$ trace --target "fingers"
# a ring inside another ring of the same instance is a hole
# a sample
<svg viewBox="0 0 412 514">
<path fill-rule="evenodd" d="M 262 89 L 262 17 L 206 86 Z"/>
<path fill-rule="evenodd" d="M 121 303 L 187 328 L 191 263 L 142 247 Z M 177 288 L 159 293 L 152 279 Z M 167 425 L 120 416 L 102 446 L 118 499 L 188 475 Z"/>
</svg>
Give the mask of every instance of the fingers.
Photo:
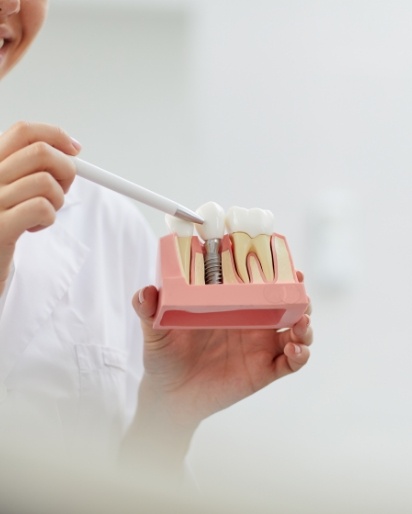
<svg viewBox="0 0 412 514">
<path fill-rule="evenodd" d="M 159 349 L 167 341 L 166 337 L 169 331 L 160 329 L 158 330 L 153 329 L 153 319 L 156 313 L 158 302 L 159 293 L 155 286 L 148 286 L 136 293 L 133 298 L 132 303 L 135 310 L 140 319 L 146 347 L 148 344 L 152 349 L 156 348 Z"/>
<path fill-rule="evenodd" d="M 285 362 L 284 363 L 284 375 L 295 372 L 302 368 L 306 364 L 309 359 L 310 355 L 310 351 L 308 347 L 302 344 L 288 343 L 285 347 L 283 357 Z"/>
<path fill-rule="evenodd" d="M 53 206 L 46 198 L 41 197 L 37 197 L 26 201 L 3 213 L 0 219 L 0 248 L 11 245 L 27 230 L 36 230 L 47 227 L 53 224 L 56 216 L 56 212 Z"/>
<path fill-rule="evenodd" d="M 135 310 L 142 322 L 147 323 L 151 325 L 157 308 L 158 296 L 158 292 L 155 286 L 148 286 L 136 293 L 133 298 L 132 303 Z"/>
<path fill-rule="evenodd" d="M 301 270 L 296 270 L 296 272 L 297 278 L 300 283 L 304 282 L 304 276 L 303 272 L 299 271 Z"/>
<path fill-rule="evenodd" d="M 61 128 L 46 124 L 40 123 L 18 122 L 11 127 L 0 136 L 0 162 L 14 153 L 21 149 L 29 146 L 37 142 L 44 142 L 66 154 L 71 155 L 76 155 L 80 149 L 80 145 L 77 141 L 66 134 Z"/>
<path fill-rule="evenodd" d="M 0 209 L 5 210 L 10 209 L 32 198 L 43 197 L 51 203 L 55 210 L 60 209 L 64 202 L 64 192 L 57 182 L 50 173 L 43 171 L 22 178 L 4 187 L 0 188 Z"/>
<path fill-rule="evenodd" d="M 80 149 L 79 143 L 71 138 L 60 128 L 45 124 L 20 122 L 10 128 L 0 136 L 0 247 L 3 253 L 14 244 L 25 230 L 35 231 L 48 226 L 54 222 L 57 210 L 61 208 L 64 202 L 64 195 L 69 189 L 76 175 L 75 164 L 67 155 L 76 155 Z"/>
<path fill-rule="evenodd" d="M 278 333 L 280 349 L 284 351 L 276 356 L 273 362 L 274 378 L 276 379 L 297 371 L 306 364 L 310 356 L 309 346 L 313 343 L 313 331 L 310 325 L 310 315 L 304 314 L 292 328 Z"/>
<path fill-rule="evenodd" d="M 285 332 L 283 337 L 286 337 L 286 333 L 292 342 L 304 344 L 308 346 L 313 343 L 313 333 L 312 328 L 310 324 L 310 315 L 304 314 L 296 324 L 292 328 L 289 332 Z"/>
<path fill-rule="evenodd" d="M 63 153 L 57 150 L 44 142 L 38 142 L 18 150 L 0 162 L 0 185 L 8 185 L 28 175 L 46 171 L 56 180 L 64 192 L 67 192 L 76 175 L 76 171 L 75 164 Z"/>
</svg>

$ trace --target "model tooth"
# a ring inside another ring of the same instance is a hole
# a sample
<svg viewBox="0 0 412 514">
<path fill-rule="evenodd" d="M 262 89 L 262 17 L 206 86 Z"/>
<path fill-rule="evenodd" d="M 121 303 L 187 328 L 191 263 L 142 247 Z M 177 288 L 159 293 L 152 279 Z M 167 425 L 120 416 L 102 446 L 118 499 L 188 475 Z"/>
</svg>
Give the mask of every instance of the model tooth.
<svg viewBox="0 0 412 514">
<path fill-rule="evenodd" d="M 233 255 L 237 273 L 244 283 L 249 283 L 250 281 L 249 275 L 247 267 L 247 259 L 250 252 L 251 246 L 251 239 L 249 235 L 244 232 L 236 232 L 230 234 L 230 238 L 232 242 L 233 246 Z"/>
<path fill-rule="evenodd" d="M 223 280 L 221 258 L 221 241 L 224 235 L 225 225 L 225 213 L 222 207 L 218 204 L 214 202 L 208 202 L 197 209 L 197 213 L 205 219 L 203 225 L 196 225 L 198 233 L 205 243 L 204 246 L 205 254 L 204 258 L 205 274 L 205 284 L 221 284 Z"/>
<path fill-rule="evenodd" d="M 177 238 L 177 249 L 181 265 L 182 273 L 187 282 L 190 283 L 191 246 L 193 231 L 193 225 L 192 223 L 167 214 L 165 218 L 167 224 L 172 233 L 176 234 Z"/>
<path fill-rule="evenodd" d="M 248 233 L 249 225 L 249 210 L 242 207 L 234 206 L 229 208 L 226 214 L 225 222 L 228 233 L 230 234 L 238 232 L 243 232 Z"/>
<path fill-rule="evenodd" d="M 196 223 L 196 229 L 200 237 L 205 241 L 213 239 L 222 239 L 224 234 L 225 224 L 225 213 L 222 207 L 215 202 L 208 202 L 198 208 L 196 212 L 205 219 L 202 225 Z"/>
<path fill-rule="evenodd" d="M 244 282 L 250 282 L 247 263 L 249 253 L 254 252 L 258 258 L 264 275 L 267 281 L 273 281 L 274 277 L 274 271 L 271 247 L 271 238 L 274 228 L 274 218 L 272 213 L 268 210 L 254 208 L 249 210 L 241 207 L 231 207 L 228 211 L 226 218 L 226 225 L 233 244 L 233 251 L 236 267 L 239 275 Z"/>
<path fill-rule="evenodd" d="M 272 211 L 254 208 L 249 210 L 249 234 L 252 238 L 251 245 L 251 250 L 255 252 L 261 264 L 263 273 L 267 281 L 274 281 L 274 268 L 271 247 L 271 239 L 274 229 L 274 217 Z"/>
<path fill-rule="evenodd" d="M 237 273 L 244 283 L 249 283 L 250 281 L 247 266 L 247 259 L 251 245 L 251 238 L 247 232 L 249 228 L 249 210 L 242 207 L 234 206 L 227 211 L 225 222 L 226 222 L 226 227 L 233 245 L 233 255 Z"/>
</svg>

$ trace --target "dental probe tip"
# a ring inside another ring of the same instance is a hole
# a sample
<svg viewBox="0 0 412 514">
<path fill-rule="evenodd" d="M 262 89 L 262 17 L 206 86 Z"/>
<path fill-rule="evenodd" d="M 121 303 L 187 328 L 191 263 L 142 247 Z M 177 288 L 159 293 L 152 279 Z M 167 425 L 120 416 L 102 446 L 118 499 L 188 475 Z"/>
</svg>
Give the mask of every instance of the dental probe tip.
<svg viewBox="0 0 412 514">
<path fill-rule="evenodd" d="M 204 219 L 200 216 L 194 212 L 182 206 L 179 206 L 176 210 L 174 216 L 184 220 L 199 224 L 203 224 L 204 223 Z"/>
</svg>

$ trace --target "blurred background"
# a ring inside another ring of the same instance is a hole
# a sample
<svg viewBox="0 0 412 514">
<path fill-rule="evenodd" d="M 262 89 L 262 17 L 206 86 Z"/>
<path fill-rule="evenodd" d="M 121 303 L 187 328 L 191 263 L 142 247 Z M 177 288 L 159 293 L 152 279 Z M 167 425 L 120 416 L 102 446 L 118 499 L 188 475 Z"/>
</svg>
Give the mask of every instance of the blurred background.
<svg viewBox="0 0 412 514">
<path fill-rule="evenodd" d="M 309 364 L 297 374 L 277 382 L 249 399 L 205 421 L 194 439 L 190 455 L 191 467 L 205 495 L 239 503 L 246 512 L 367 512 L 411 512 L 412 496 L 409 483 L 412 471 L 412 393 L 411 300 L 412 212 L 411 191 L 412 81 L 412 2 L 406 0 L 152 0 L 51 0 L 48 24 L 22 64 L 1 82 L 2 114 L 0 131 L 19 119 L 57 123 L 83 144 L 83 158 L 195 209 L 213 199 L 226 209 L 233 205 L 264 208 L 274 211 L 277 231 L 287 236 L 296 267 L 304 271 L 314 310 L 312 320 L 316 336 Z M 158 236 L 168 233 L 162 213 L 139 205 Z"/>
</svg>

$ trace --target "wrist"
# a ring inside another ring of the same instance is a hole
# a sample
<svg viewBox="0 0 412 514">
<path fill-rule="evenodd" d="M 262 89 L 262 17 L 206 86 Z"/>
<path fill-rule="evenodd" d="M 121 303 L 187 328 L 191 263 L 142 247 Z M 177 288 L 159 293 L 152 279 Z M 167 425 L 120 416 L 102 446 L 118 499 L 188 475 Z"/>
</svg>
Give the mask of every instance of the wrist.
<svg viewBox="0 0 412 514">
<path fill-rule="evenodd" d="M 179 469 L 183 469 L 184 459 L 189 449 L 192 437 L 199 423 L 185 414 L 184 407 L 173 401 L 173 395 L 162 391 L 155 387 L 150 378 L 145 375 L 139 388 L 138 407 L 135 417 L 122 447 L 122 459 L 129 464 L 141 466 L 147 471 L 149 466 L 156 475 L 160 471 L 165 474 L 171 472 L 175 473 Z"/>
</svg>

